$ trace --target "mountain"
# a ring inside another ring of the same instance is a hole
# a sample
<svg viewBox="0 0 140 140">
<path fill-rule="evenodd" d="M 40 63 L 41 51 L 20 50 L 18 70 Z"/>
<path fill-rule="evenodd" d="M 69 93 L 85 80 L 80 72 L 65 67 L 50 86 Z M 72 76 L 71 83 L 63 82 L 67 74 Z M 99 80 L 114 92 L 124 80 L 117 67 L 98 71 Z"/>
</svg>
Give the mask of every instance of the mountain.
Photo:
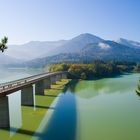
<svg viewBox="0 0 140 140">
<path fill-rule="evenodd" d="M 138 42 L 134 41 L 121 38 L 116 41 L 116 42 L 120 44 L 128 46 L 132 48 L 139 49 L 140 49 L 140 42 Z"/>
<path fill-rule="evenodd" d="M 14 57 L 18 59 L 27 60 L 35 59 L 36 58 L 40 58 L 48 56 L 55 55 L 61 53 L 74 52 L 78 52 L 80 48 L 81 49 L 86 45 L 92 43 L 96 43 L 104 40 L 100 38 L 91 34 L 87 33 L 86 34 L 82 34 L 76 37 L 69 40 L 51 41 L 42 41 L 44 42 L 38 41 L 32 41 L 28 43 L 21 45 L 10 45 L 8 49 L 6 50 L 5 54 L 9 56 Z"/>
<path fill-rule="evenodd" d="M 140 49 L 131 48 L 131 47 L 117 43 L 118 42 L 103 40 L 102 42 L 96 43 L 92 43 L 87 45 L 81 49 L 77 52 L 72 52 L 62 53 L 55 55 L 47 57 L 35 59 L 26 63 L 25 62 L 25 66 L 30 67 L 41 67 L 48 64 L 48 65 L 50 64 L 64 62 L 69 63 L 67 62 L 79 63 L 88 62 L 92 62 L 95 60 L 112 61 L 112 60 L 119 61 L 137 62 L 140 62 Z"/>
<path fill-rule="evenodd" d="M 103 39 L 101 39 L 101 38 L 88 33 L 84 33 L 86 34 L 81 34 L 78 36 L 71 39 L 66 42 L 63 46 L 59 47 L 56 49 L 50 52 L 50 53 L 54 55 L 54 54 L 65 53 L 70 52 L 68 53 L 73 53 L 80 52 L 78 51 L 82 49 L 87 45 L 93 43 L 98 43 L 103 41 Z"/>
<path fill-rule="evenodd" d="M 66 41 L 65 40 L 61 40 L 59 41 L 41 41 L 43 42 L 37 41 L 32 41 L 28 43 L 21 45 L 9 45 L 8 49 L 5 52 L 5 54 L 11 57 L 16 57 L 14 58 L 25 60 L 29 60 L 37 58 L 42 56 L 46 53 L 48 53 L 49 56 L 49 52 L 58 47 L 64 45 Z"/>
<path fill-rule="evenodd" d="M 84 49 L 80 52 L 84 54 L 83 55 L 88 57 L 89 58 L 93 59 L 108 60 L 126 61 L 139 62 L 140 62 L 140 50 L 133 48 L 128 47 L 130 46 L 123 45 L 113 41 L 105 41 L 98 43 L 90 44 L 84 47 Z"/>
<path fill-rule="evenodd" d="M 76 63 L 85 62 L 91 62 L 95 60 L 110 60 L 123 61 L 140 62 L 140 43 L 133 41 L 128 40 L 126 39 L 122 39 L 122 38 L 116 41 L 106 40 L 103 39 L 94 35 L 87 33 L 86 33 L 75 37 L 69 40 L 54 41 L 48 42 L 47 41 L 43 42 L 36 41 L 27 43 L 23 45 L 13 46 L 9 47 L 9 48 L 6 53 L 12 54 L 11 55 L 11 56 L 15 55 L 15 57 L 20 58 L 24 58 L 29 61 L 23 63 L 19 61 L 22 64 L 15 64 L 15 66 L 39 67 L 48 64 L 63 62 L 78 62 Z"/>
</svg>

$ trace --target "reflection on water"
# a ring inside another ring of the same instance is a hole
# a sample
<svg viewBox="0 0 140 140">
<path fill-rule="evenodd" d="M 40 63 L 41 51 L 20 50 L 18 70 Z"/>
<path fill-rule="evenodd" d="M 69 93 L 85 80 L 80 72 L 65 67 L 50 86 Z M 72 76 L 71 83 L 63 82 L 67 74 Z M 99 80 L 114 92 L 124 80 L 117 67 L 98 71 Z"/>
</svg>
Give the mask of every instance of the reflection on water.
<svg viewBox="0 0 140 140">
<path fill-rule="evenodd" d="M 8 95 L 9 105 L 9 109 L 10 123 L 10 127 L 12 134 L 15 130 L 15 133 L 22 125 L 21 110 L 21 91 L 18 91 L 10 95 Z"/>
<path fill-rule="evenodd" d="M 78 119 L 77 130 L 77 140 L 94 140 L 92 139 L 99 140 L 125 140 L 123 139 L 132 140 L 132 139 L 139 140 L 140 138 L 139 132 L 140 128 L 140 102 L 139 98 L 136 94 L 135 91 L 137 84 L 136 84 L 139 77 L 139 74 L 134 74 L 132 75 L 126 75 L 122 77 L 118 78 L 113 78 L 103 79 L 95 81 L 87 81 L 89 82 L 80 81 L 77 85 L 75 89 L 75 93 L 77 97 L 77 108 L 78 116 L 77 121 Z"/>
<path fill-rule="evenodd" d="M 87 99 L 89 98 L 89 99 L 97 96 L 101 94 L 113 94 L 117 93 L 122 94 L 128 91 L 129 90 L 134 90 L 134 89 L 136 86 L 137 79 L 139 78 L 139 75 L 135 75 L 135 77 L 132 77 L 132 75 L 124 75 L 124 76 L 113 78 L 106 78 L 98 80 L 93 81 L 91 80 L 85 80 L 87 81 L 81 80 L 75 80 L 71 81 L 71 82 L 64 90 L 65 93 L 68 89 L 69 90 L 75 94 L 76 94 L 76 96 Z"/>
</svg>

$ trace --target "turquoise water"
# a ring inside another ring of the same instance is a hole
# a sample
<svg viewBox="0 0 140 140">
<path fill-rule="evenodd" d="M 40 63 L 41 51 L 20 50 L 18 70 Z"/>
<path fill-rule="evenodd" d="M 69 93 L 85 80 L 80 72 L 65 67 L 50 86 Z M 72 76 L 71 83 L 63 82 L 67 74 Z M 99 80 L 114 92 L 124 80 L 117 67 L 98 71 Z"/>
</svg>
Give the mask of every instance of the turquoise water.
<svg viewBox="0 0 140 140">
<path fill-rule="evenodd" d="M 126 140 L 124 139 L 129 140 L 135 139 L 133 140 L 139 140 L 140 138 L 139 131 L 140 133 L 140 97 L 136 94 L 135 90 L 137 85 L 137 81 L 140 75 L 136 74 L 132 74 L 134 75 L 128 75 L 118 78 L 114 78 L 104 79 L 96 81 L 89 81 L 85 83 L 82 81 L 78 84 L 77 85 L 75 89 L 75 93 L 77 97 L 77 121 L 78 119 L 77 128 L 77 140 Z M 84 87 L 85 85 L 85 88 L 81 88 Z"/>
<path fill-rule="evenodd" d="M 135 90 L 137 87 L 137 82 L 139 78 L 140 74 L 134 74 L 130 75 L 125 75 L 121 77 L 115 78 L 108 78 L 95 81 L 76 81 L 72 83 L 65 92 L 64 98 L 60 100 L 58 104 L 58 109 L 55 114 L 54 119 L 51 121 L 48 135 L 51 135 L 50 139 L 55 140 L 57 135 L 62 139 L 68 139 L 73 140 L 71 139 L 82 140 L 123 140 L 125 139 L 130 140 L 134 139 L 135 140 L 139 140 L 140 138 L 139 131 L 140 133 L 140 97 L 136 94 Z M 72 130 L 76 131 L 74 134 Z M 63 127 L 63 121 L 65 125 Z M 73 124 L 74 121 L 77 124 Z M 63 129 L 59 130 L 59 127 Z"/>
<path fill-rule="evenodd" d="M 99 80 L 91 81 L 73 81 L 65 88 L 58 94 L 55 93 L 44 96 L 36 96 L 36 104 L 39 106 L 35 108 L 32 107 L 20 106 L 20 94 L 15 94 L 8 98 L 12 98 L 11 103 L 11 125 L 14 130 L 0 130 L 0 139 L 10 139 L 15 140 L 21 139 L 25 140 L 27 139 L 54 140 L 58 139 L 59 140 L 140 140 L 140 97 L 136 94 L 135 90 L 137 87 L 137 82 L 139 78 L 140 74 L 133 74 L 129 75 L 126 75 L 115 78 L 107 78 Z M 16 120 L 16 122 L 13 121 Z"/>
</svg>

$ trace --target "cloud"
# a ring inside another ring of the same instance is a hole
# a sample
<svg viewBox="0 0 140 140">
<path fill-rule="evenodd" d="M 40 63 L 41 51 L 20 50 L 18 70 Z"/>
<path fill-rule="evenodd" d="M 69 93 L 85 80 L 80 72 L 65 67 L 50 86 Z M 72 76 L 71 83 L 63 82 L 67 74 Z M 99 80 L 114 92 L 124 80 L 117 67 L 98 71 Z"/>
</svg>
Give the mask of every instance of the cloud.
<svg viewBox="0 0 140 140">
<path fill-rule="evenodd" d="M 111 46 L 107 44 L 103 43 L 99 43 L 99 47 L 102 49 L 107 49 L 111 48 Z"/>
</svg>

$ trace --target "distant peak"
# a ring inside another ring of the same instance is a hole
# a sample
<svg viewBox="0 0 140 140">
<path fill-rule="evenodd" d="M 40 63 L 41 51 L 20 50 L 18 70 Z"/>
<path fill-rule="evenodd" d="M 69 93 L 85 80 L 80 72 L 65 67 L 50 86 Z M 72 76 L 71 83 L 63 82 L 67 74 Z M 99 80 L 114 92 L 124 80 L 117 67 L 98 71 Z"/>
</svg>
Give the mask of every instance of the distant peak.
<svg viewBox="0 0 140 140">
<path fill-rule="evenodd" d="M 86 42 L 86 40 L 91 42 L 96 43 L 103 41 L 103 39 L 99 37 L 89 33 L 85 33 L 81 34 L 71 39 L 75 41 L 83 40 L 84 41 L 85 40 Z"/>
<path fill-rule="evenodd" d="M 118 42 L 125 41 L 130 41 L 130 40 L 122 38 L 120 38 L 116 41 Z"/>
<path fill-rule="evenodd" d="M 116 42 L 130 47 L 136 48 L 140 48 L 140 43 L 139 42 L 126 39 L 122 38 L 119 38 Z"/>
<path fill-rule="evenodd" d="M 79 36 L 83 36 L 84 38 L 84 36 L 91 37 L 101 38 L 97 36 L 90 33 L 82 33 L 84 34 L 80 34 Z"/>
<path fill-rule="evenodd" d="M 120 38 L 116 41 L 121 41 L 134 42 L 138 43 L 140 42 L 128 39 L 122 38 Z"/>
<path fill-rule="evenodd" d="M 95 36 L 93 34 L 89 33 L 83 33 L 79 35 L 83 36 Z"/>
</svg>

